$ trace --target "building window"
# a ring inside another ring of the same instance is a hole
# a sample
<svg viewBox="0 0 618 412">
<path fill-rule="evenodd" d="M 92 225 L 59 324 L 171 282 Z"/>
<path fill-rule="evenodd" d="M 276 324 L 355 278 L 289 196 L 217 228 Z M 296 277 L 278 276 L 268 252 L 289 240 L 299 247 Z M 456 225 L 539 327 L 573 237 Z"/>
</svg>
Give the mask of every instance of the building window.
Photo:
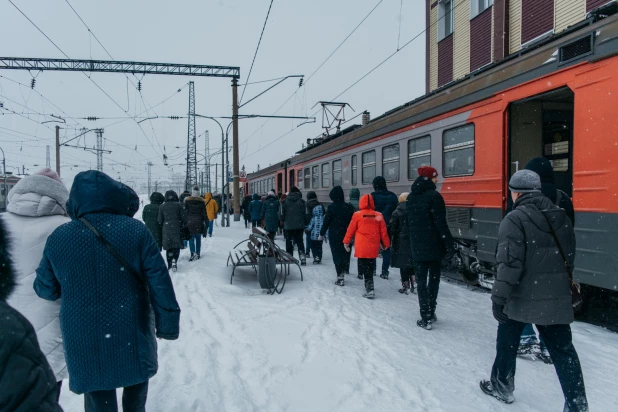
<svg viewBox="0 0 618 412">
<path fill-rule="evenodd" d="M 440 0 L 438 7 L 438 42 L 453 33 L 454 23 L 454 17 L 453 8 L 454 10 L 453 0 Z"/>
<path fill-rule="evenodd" d="M 340 160 L 334 160 L 333 163 L 332 171 L 333 175 L 333 187 L 336 186 L 341 186 L 342 182 L 342 161 Z"/>
<path fill-rule="evenodd" d="M 362 184 L 371 184 L 376 175 L 376 154 L 375 150 L 363 153 L 362 154 Z"/>
<path fill-rule="evenodd" d="M 472 123 L 459 127 L 444 131 L 443 136 L 443 174 L 445 177 L 452 176 L 465 176 L 474 174 L 474 147 L 475 141 L 474 128 L 474 124 Z"/>
<path fill-rule="evenodd" d="M 472 0 L 470 4 L 470 17 L 471 19 L 475 17 L 480 14 L 491 6 L 493 5 L 493 0 Z"/>
<path fill-rule="evenodd" d="M 310 187 L 310 178 L 311 178 L 310 174 L 310 170 L 309 168 L 305 168 L 304 171 L 304 189 L 309 189 Z"/>
<path fill-rule="evenodd" d="M 351 180 L 352 186 L 356 186 L 357 184 L 357 156 L 353 155 L 351 159 Z"/>
<path fill-rule="evenodd" d="M 330 187 L 330 165 L 329 163 L 325 163 L 323 164 L 322 165 L 322 188 L 326 188 Z"/>
<path fill-rule="evenodd" d="M 415 180 L 418 176 L 418 168 L 422 166 L 431 166 L 431 136 L 427 135 L 419 138 L 412 139 L 408 141 L 408 180 Z"/>
<path fill-rule="evenodd" d="M 312 171 L 312 188 L 315 189 L 319 188 L 319 180 L 320 182 L 319 175 L 319 166 L 313 166 Z"/>
<path fill-rule="evenodd" d="M 387 182 L 398 182 L 400 175 L 400 153 L 399 144 L 396 144 L 387 146 L 382 149 L 382 174 Z"/>
</svg>

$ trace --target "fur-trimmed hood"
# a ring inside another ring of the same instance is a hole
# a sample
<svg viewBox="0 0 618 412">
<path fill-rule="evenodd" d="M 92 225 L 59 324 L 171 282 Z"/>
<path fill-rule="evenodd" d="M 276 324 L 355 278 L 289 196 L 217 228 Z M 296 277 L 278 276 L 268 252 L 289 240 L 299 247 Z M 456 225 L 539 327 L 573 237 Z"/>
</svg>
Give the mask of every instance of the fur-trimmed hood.
<svg viewBox="0 0 618 412">
<path fill-rule="evenodd" d="M 66 203 L 69 197 L 69 192 L 63 184 L 50 177 L 43 175 L 31 175 L 21 179 L 8 194 L 8 203 L 7 211 L 18 215 L 25 216 L 37 217 L 53 215 L 67 215 Z"/>
</svg>

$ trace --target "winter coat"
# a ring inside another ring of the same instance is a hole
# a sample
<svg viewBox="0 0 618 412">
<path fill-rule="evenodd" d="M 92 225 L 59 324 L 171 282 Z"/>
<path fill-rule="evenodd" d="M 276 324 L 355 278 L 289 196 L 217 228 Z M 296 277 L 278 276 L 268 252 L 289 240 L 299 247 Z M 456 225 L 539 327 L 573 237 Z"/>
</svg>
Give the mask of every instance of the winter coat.
<svg viewBox="0 0 618 412">
<path fill-rule="evenodd" d="M 158 221 L 159 208 L 164 201 L 164 197 L 160 192 L 155 192 L 151 194 L 150 199 L 151 203 L 143 208 L 142 219 L 155 240 L 160 249 L 162 246 L 162 225 Z"/>
<path fill-rule="evenodd" d="M 530 170 L 535 172 L 540 176 L 542 185 L 541 192 L 560 208 L 564 209 L 574 227 L 575 225 L 575 214 L 572 201 L 566 193 L 558 189 L 555 185 L 555 178 L 553 168 L 549 160 L 542 157 L 538 157 L 530 160 L 524 169 Z M 512 199 L 509 195 L 507 206 L 505 213 L 505 216 L 512 211 L 513 207 Z"/>
<path fill-rule="evenodd" d="M 191 235 L 201 235 L 204 231 L 204 226 L 208 221 L 208 219 L 204 200 L 200 197 L 189 196 L 185 198 L 183 206 L 185 210 L 186 220 L 186 224 Z"/>
<path fill-rule="evenodd" d="M 313 208 L 313 215 L 308 225 L 305 229 L 306 231 L 310 232 L 311 240 L 318 240 L 323 225 L 324 219 L 324 208 L 320 206 Z"/>
<path fill-rule="evenodd" d="M 291 192 L 281 206 L 280 218 L 284 223 L 284 230 L 295 230 L 304 229 L 307 223 L 306 218 L 306 204 L 299 192 Z"/>
<path fill-rule="evenodd" d="M 71 390 L 77 394 L 130 386 L 147 381 L 157 373 L 157 348 L 156 337 L 175 340 L 178 336 L 180 311 L 166 265 L 153 238 L 144 224 L 132 217 L 133 210 L 128 205 L 133 197 L 138 198 L 130 188 L 97 171 L 86 171 L 76 176 L 71 190 L 67 208 L 72 221 L 59 227 L 49 236 L 33 287 L 40 298 L 52 301 L 62 298 L 60 320 Z M 81 221 L 82 217 L 87 219 L 140 276 L 139 280 L 119 262 Z"/>
<path fill-rule="evenodd" d="M 359 209 L 360 190 L 357 188 L 351 188 L 349 192 L 349 195 L 350 203 L 355 209 L 357 212 Z"/>
<path fill-rule="evenodd" d="M 40 347 L 47 358 L 58 381 L 68 378 L 64 355 L 59 316 L 60 310 L 60 302 L 50 302 L 40 299 L 35 293 L 32 287 L 36 276 L 35 271 L 43 255 L 46 240 L 56 228 L 70 221 L 66 213 L 66 204 L 69 193 L 63 184 L 49 177 L 40 175 L 31 175 L 21 179 L 9 193 L 9 201 L 7 212 L 0 214 L 11 242 L 11 253 L 16 273 L 17 288 L 8 303 L 30 321 L 36 332 Z"/>
<path fill-rule="evenodd" d="M 374 198 L 375 210 L 383 215 L 386 225 L 389 224 L 392 214 L 398 205 L 398 197 L 392 192 L 387 190 L 386 182 L 383 176 L 376 176 L 373 181 L 374 192 L 370 195 Z"/>
<path fill-rule="evenodd" d="M 573 227 L 564 210 L 554 205 L 550 199 L 537 192 L 522 195 L 514 204 L 514 210 L 502 221 L 499 229 L 497 254 L 498 272 L 492 290 L 492 301 L 505 306 L 504 312 L 509 318 L 520 322 L 544 325 L 569 324 L 573 322 L 574 318 L 568 273 L 551 233 L 547 219 L 552 225 L 569 264 L 573 264 L 575 257 L 575 236 Z"/>
<path fill-rule="evenodd" d="M 413 261 L 432 261 L 439 260 L 454 249 L 454 240 L 447 225 L 445 204 L 441 195 L 436 190 L 435 184 L 428 178 L 419 176 L 412 185 L 411 192 L 407 199 L 408 226 L 410 237 L 410 248 Z"/>
<path fill-rule="evenodd" d="M 249 209 L 252 221 L 256 221 L 261 220 L 262 217 L 262 213 L 263 203 L 260 199 L 259 195 L 255 194 L 254 193 L 253 198 L 253 199 L 249 206 Z"/>
<path fill-rule="evenodd" d="M 207 214 L 207 220 L 212 221 L 216 219 L 217 214 L 219 211 L 219 206 L 216 200 L 214 200 L 211 193 L 206 193 L 204 200 L 205 205 Z"/>
<path fill-rule="evenodd" d="M 315 207 L 319 206 L 323 209 L 323 207 L 321 203 L 317 200 L 317 196 L 315 192 L 311 191 L 307 193 L 306 210 L 307 208 L 306 214 L 306 221 L 308 222 L 312 219 L 313 215 L 313 211 Z M 324 213 L 325 215 L 325 210 L 323 210 L 323 215 Z"/>
<path fill-rule="evenodd" d="M 5 227 L 4 219 L 0 219 L 0 397 L 0 411 L 25 412 L 35 411 L 48 412 L 62 411 L 57 402 L 58 390 L 57 379 L 39 345 L 35 331 L 29 320 L 7 303 L 7 299 L 16 287 L 18 275 L 10 256 L 10 252 L 13 248 L 11 238 Z"/>
<path fill-rule="evenodd" d="M 280 204 L 278 200 L 275 196 L 269 195 L 266 199 L 262 206 L 261 218 L 260 219 L 265 221 L 265 230 L 270 233 L 277 232 L 279 225 L 279 218 L 278 214 L 279 212 Z"/>
<path fill-rule="evenodd" d="M 162 226 L 162 246 L 164 250 L 175 249 L 177 248 L 184 249 L 184 243 L 181 231 L 182 227 L 186 224 L 186 215 L 181 203 L 179 203 L 177 195 L 174 191 L 167 191 L 165 195 L 165 203 L 159 207 L 158 221 Z"/>
<path fill-rule="evenodd" d="M 388 231 L 391 241 L 391 266 L 395 268 L 408 268 L 413 267 L 413 262 L 411 253 L 409 228 L 408 224 L 407 205 L 405 202 L 401 202 L 392 214 L 391 220 L 388 226 Z"/>
<path fill-rule="evenodd" d="M 352 220 L 347 230 L 343 243 L 347 245 L 354 239 L 355 257 L 373 259 L 377 258 L 381 244 L 385 250 L 390 247 L 390 240 L 388 236 L 387 229 L 384 219 L 381 213 L 375 211 L 374 201 L 372 195 L 362 195 L 359 205 L 361 210 L 354 213 Z"/>
<path fill-rule="evenodd" d="M 184 202 L 185 198 L 186 198 L 192 195 L 189 193 L 191 192 L 186 191 L 182 192 L 179 198 L 179 201 L 182 205 Z"/>
<path fill-rule="evenodd" d="M 251 214 L 249 210 L 249 205 L 251 201 L 251 196 L 246 195 L 243 200 L 242 205 L 243 216 L 245 220 L 251 220 Z"/>
<path fill-rule="evenodd" d="M 320 235 L 324 237 L 328 231 L 329 243 L 334 263 L 340 264 L 347 260 L 347 253 L 344 248 L 343 241 L 348 227 L 353 217 L 355 210 L 353 206 L 345 201 L 343 189 L 339 186 L 335 186 L 330 192 L 329 196 L 333 203 L 329 205 L 325 216 L 323 225 L 320 231 Z"/>
</svg>

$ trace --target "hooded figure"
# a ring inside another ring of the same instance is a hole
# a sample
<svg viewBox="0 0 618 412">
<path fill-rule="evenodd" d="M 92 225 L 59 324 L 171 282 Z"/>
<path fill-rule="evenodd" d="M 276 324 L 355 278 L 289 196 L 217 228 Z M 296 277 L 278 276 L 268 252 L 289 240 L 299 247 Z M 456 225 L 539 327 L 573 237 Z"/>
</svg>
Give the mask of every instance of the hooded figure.
<svg viewBox="0 0 618 412">
<path fill-rule="evenodd" d="M 355 258 L 358 257 L 358 266 L 359 278 L 364 276 L 366 293 L 363 296 L 372 299 L 374 296 L 373 272 L 375 265 L 375 260 L 377 257 L 381 246 L 385 249 L 390 248 L 390 240 L 388 236 L 387 229 L 384 219 L 381 213 L 375 211 L 374 201 L 372 195 L 362 195 L 360 202 L 360 211 L 355 212 L 348 228 L 343 243 L 348 247 L 354 237 Z"/>
<path fill-rule="evenodd" d="M 205 236 L 205 229 L 208 219 L 204 199 L 200 196 L 198 187 L 197 186 L 193 188 L 192 195 L 185 198 L 183 205 L 186 217 L 186 224 L 190 234 L 189 245 L 191 253 L 190 262 L 200 258 L 201 248 L 201 239 L 204 234 Z"/>
<path fill-rule="evenodd" d="M 216 217 L 219 210 L 219 206 L 216 200 L 215 200 L 210 192 L 207 192 L 204 198 L 205 200 L 205 206 L 207 214 L 208 224 L 208 236 L 212 238 L 213 229 Z"/>
<path fill-rule="evenodd" d="M 398 206 L 391 216 L 391 220 L 388 226 L 388 230 L 391 241 L 391 248 L 392 252 L 391 259 L 391 266 L 395 268 L 400 268 L 402 287 L 398 292 L 407 294 L 410 290 L 414 293 L 414 285 L 412 281 L 414 275 L 413 262 L 410 251 L 410 239 L 408 223 L 407 208 L 406 200 L 409 194 L 406 192 L 399 195 L 399 202 Z"/>
<path fill-rule="evenodd" d="M 279 212 L 280 204 L 278 199 L 273 191 L 270 191 L 265 201 L 262 206 L 261 220 L 264 220 L 265 225 L 265 229 L 269 234 L 270 238 L 274 240 L 274 238 L 279 226 Z"/>
<path fill-rule="evenodd" d="M 61 302 L 50 302 L 42 300 L 36 295 L 32 287 L 36 275 L 35 271 L 43 255 L 46 240 L 55 229 L 69 221 L 66 210 L 69 193 L 57 174 L 50 169 L 43 169 L 35 174 L 21 179 L 8 194 L 9 201 L 6 213 L 0 214 L 0 218 L 4 221 L 11 247 L 10 252 L 14 263 L 17 286 L 8 303 L 29 320 L 37 334 L 40 348 L 47 357 L 58 382 L 68 377 L 64 355 L 59 316 Z"/>
<path fill-rule="evenodd" d="M 343 286 L 343 281 L 344 275 L 349 273 L 350 254 L 345 248 L 343 244 L 343 240 L 348 227 L 355 212 L 354 207 L 349 203 L 345 203 L 344 193 L 341 186 L 335 186 L 330 192 L 329 196 L 333 203 L 329 206 L 324 219 L 324 223 L 320 231 L 320 235 L 324 237 L 328 231 L 329 239 L 329 243 L 338 279 L 338 284 Z"/>
<path fill-rule="evenodd" d="M 0 406 L 3 411 L 22 411 L 61 412 L 62 410 L 58 404 L 59 389 L 53 372 L 45 356 L 41 351 L 34 328 L 28 320 L 14 308 L 8 304 L 7 300 L 17 285 L 17 274 L 10 255 L 12 244 L 10 237 L 5 228 L 4 219 L 0 219 L 0 343 L 0 389 Z"/>
<path fill-rule="evenodd" d="M 349 202 L 355 209 L 357 211 L 359 210 L 360 190 L 357 188 L 351 188 L 349 192 L 349 196 L 350 202 Z"/>
<path fill-rule="evenodd" d="M 251 215 L 249 209 L 249 205 L 252 199 L 250 195 L 246 195 L 243 199 L 242 206 L 241 205 L 244 221 L 245 219 L 245 228 L 247 228 L 248 224 L 251 220 Z"/>
<path fill-rule="evenodd" d="M 260 197 L 257 193 L 253 193 L 253 199 L 249 206 L 249 210 L 251 215 L 251 219 L 253 227 L 258 226 L 261 220 L 263 204 Z"/>
<path fill-rule="evenodd" d="M 150 204 L 145 206 L 142 213 L 142 219 L 158 245 L 161 251 L 162 245 L 162 225 L 158 221 L 159 208 L 165 200 L 163 194 L 157 192 L 153 192 L 150 197 Z"/>
<path fill-rule="evenodd" d="M 308 222 L 314 217 L 313 212 L 316 207 L 319 207 L 323 209 L 322 212 L 325 213 L 323 207 L 317 198 L 317 194 L 313 191 L 309 191 L 307 194 L 306 208 L 307 208 L 305 221 Z M 310 232 L 306 230 L 306 235 L 305 253 L 308 257 L 310 255 L 312 240 L 313 240 Z"/>
<path fill-rule="evenodd" d="M 159 207 L 158 223 L 162 225 L 162 247 L 166 252 L 168 268 L 175 271 L 181 248 L 184 249 L 184 240 L 182 234 L 182 229 L 186 223 L 186 217 L 184 209 L 178 198 L 177 194 L 172 190 L 168 190 L 165 195 L 165 203 Z"/>
<path fill-rule="evenodd" d="M 322 259 L 323 245 L 323 240 L 320 234 L 324 219 L 324 211 L 323 206 L 319 205 L 314 207 L 312 213 L 313 215 L 308 225 L 305 229 L 309 234 L 309 239 L 311 250 L 313 254 L 314 258 L 314 264 L 320 264 Z"/>
<path fill-rule="evenodd" d="M 281 206 L 281 214 L 280 218 L 284 223 L 284 228 L 286 235 L 286 250 L 289 254 L 293 254 L 295 242 L 298 247 L 299 257 L 302 265 L 306 265 L 306 256 L 303 236 L 305 227 L 308 222 L 306 219 L 306 206 L 305 202 L 301 197 L 300 190 L 294 185 L 285 200 Z"/>
<path fill-rule="evenodd" d="M 387 190 L 386 181 L 384 177 L 380 176 L 376 176 L 373 181 L 374 192 L 371 195 L 373 198 L 375 205 L 375 210 L 383 215 L 385 223 L 388 227 L 392 214 L 397 207 L 398 203 L 398 197 L 392 192 Z M 380 277 L 384 279 L 388 279 L 389 274 L 391 250 L 387 249 L 382 252 L 382 269 Z"/>
<path fill-rule="evenodd" d="M 132 217 L 136 196 L 132 189 L 101 172 L 87 171 L 78 174 L 75 178 L 67 205 L 72 221 L 58 228 L 49 236 L 33 287 L 40 298 L 52 301 L 62 298 L 60 318 L 71 390 L 77 394 L 86 393 L 86 402 L 95 401 L 91 392 L 102 391 L 113 391 L 117 388 L 138 385 L 147 388 L 147 381 L 157 373 L 157 350 L 156 337 L 173 340 L 178 338 L 180 312 L 169 275 L 156 243 L 144 224 Z M 80 219 L 86 219 L 137 274 L 127 269 L 110 252 L 103 243 Z"/>
</svg>

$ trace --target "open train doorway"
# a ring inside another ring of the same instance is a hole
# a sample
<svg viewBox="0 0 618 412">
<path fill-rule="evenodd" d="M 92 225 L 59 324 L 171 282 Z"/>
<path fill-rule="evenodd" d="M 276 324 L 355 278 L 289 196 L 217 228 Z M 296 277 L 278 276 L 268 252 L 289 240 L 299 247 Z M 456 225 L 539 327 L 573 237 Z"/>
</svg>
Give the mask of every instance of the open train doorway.
<svg viewBox="0 0 618 412">
<path fill-rule="evenodd" d="M 530 160 L 536 157 L 546 157 L 553 165 L 556 188 L 563 191 L 572 197 L 573 193 L 573 133 L 574 111 L 574 93 L 566 87 L 515 102 L 510 105 L 508 110 L 509 126 L 508 154 L 509 164 L 509 178 L 518 170 L 523 169 Z"/>
</svg>

